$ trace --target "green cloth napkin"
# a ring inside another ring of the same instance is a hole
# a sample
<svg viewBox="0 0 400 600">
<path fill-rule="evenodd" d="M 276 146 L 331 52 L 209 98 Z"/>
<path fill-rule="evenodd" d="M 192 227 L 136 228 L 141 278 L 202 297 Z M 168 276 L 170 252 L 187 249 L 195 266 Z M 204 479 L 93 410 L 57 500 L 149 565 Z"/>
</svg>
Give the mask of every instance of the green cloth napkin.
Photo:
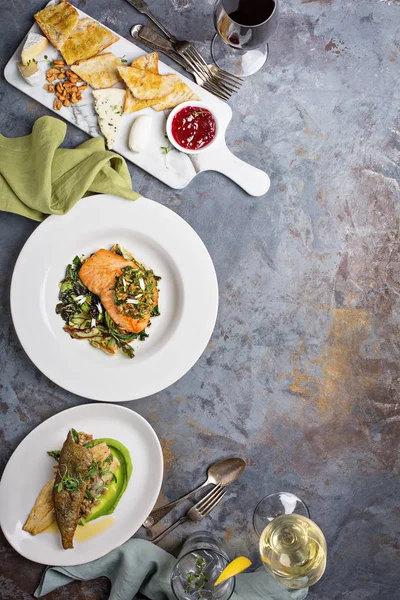
<svg viewBox="0 0 400 600">
<path fill-rule="evenodd" d="M 42 597 L 57 588 L 73 581 L 89 580 L 104 576 L 111 581 L 111 592 L 108 600 L 132 600 L 137 597 L 138 593 L 152 600 L 175 600 L 170 583 L 171 572 L 176 562 L 174 557 L 154 544 L 142 539 L 131 539 L 123 545 L 98 560 L 83 565 L 70 567 L 48 567 L 43 574 L 42 579 L 34 594 L 35 597 Z M 235 590 L 230 600 L 302 600 L 307 596 L 308 590 L 289 590 L 285 588 L 261 567 L 253 573 L 246 573 L 239 575 L 236 579 Z"/>
<path fill-rule="evenodd" d="M 110 193 L 135 201 L 140 195 L 132 190 L 131 179 L 126 163 L 122 157 L 105 149 L 104 138 L 90 139 L 74 149 L 59 148 L 66 135 L 66 124 L 57 118 L 45 116 L 38 119 L 33 126 L 32 133 L 24 137 L 8 138 L 0 135 L 0 210 L 16 213 L 41 222 L 50 214 L 65 215 L 82 197 L 95 193 Z"/>
</svg>

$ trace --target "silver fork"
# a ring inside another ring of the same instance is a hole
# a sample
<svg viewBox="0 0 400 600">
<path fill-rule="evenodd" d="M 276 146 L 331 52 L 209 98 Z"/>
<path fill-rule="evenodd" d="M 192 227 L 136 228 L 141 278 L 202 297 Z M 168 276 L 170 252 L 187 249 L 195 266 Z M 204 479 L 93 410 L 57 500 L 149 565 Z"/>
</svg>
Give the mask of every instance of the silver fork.
<svg viewBox="0 0 400 600">
<path fill-rule="evenodd" d="M 193 75 L 198 85 L 223 100 L 228 100 L 230 96 L 230 93 L 226 93 L 224 90 L 209 82 L 205 81 L 201 78 L 197 74 L 186 61 L 175 52 L 170 42 L 150 27 L 139 24 L 131 26 L 130 33 L 133 38 L 153 50 L 164 53 L 181 66 L 188 72 Z"/>
<path fill-rule="evenodd" d="M 157 536 L 151 540 L 153 543 L 157 543 L 182 523 L 189 521 L 200 521 L 212 511 L 222 499 L 226 493 L 226 491 L 219 483 L 205 497 L 190 508 L 186 515 L 182 517 L 167 528 Z"/>
<path fill-rule="evenodd" d="M 192 43 L 185 41 L 179 40 L 164 27 L 152 13 L 144 0 L 127 0 L 132 6 L 152 20 L 155 25 L 159 28 L 172 44 L 174 51 L 184 58 L 201 79 L 209 83 L 221 88 L 230 95 L 234 92 L 238 91 L 242 83 L 242 79 L 213 65 L 208 65 Z"/>
</svg>

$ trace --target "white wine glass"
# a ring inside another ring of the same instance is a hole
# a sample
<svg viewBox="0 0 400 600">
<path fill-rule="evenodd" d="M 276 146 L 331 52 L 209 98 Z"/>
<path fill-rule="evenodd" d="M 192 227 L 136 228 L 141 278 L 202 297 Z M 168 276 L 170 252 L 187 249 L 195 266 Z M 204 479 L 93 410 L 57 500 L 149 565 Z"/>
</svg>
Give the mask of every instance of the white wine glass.
<svg viewBox="0 0 400 600">
<path fill-rule="evenodd" d="M 259 546 L 260 556 L 264 566 L 281 584 L 290 589 L 303 589 L 315 584 L 322 576 L 325 570 L 327 555 L 327 547 L 324 535 L 320 528 L 309 517 L 309 510 L 303 501 L 293 494 L 282 492 L 265 497 L 256 507 L 253 521 L 256 532 L 260 535 Z M 266 525 L 260 534 L 259 527 Z"/>
<path fill-rule="evenodd" d="M 213 39 L 211 49 L 212 56 L 216 65 L 222 69 L 239 76 L 244 77 L 254 74 L 263 66 L 268 56 L 268 41 L 275 32 L 278 24 L 279 14 L 278 0 L 217 0 L 214 13 L 214 22 L 217 33 Z"/>
</svg>

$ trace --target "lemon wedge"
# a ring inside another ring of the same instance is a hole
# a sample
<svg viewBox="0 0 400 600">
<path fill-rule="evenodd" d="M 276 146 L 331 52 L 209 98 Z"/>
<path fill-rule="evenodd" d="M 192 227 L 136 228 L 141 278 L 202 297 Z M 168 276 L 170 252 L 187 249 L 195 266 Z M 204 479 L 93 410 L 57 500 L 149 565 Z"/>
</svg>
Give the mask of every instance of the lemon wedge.
<svg viewBox="0 0 400 600">
<path fill-rule="evenodd" d="M 241 573 L 250 567 L 253 563 L 246 557 L 241 556 L 236 558 L 228 564 L 218 577 L 214 584 L 216 586 L 224 582 L 228 579 L 237 575 Z"/>
</svg>

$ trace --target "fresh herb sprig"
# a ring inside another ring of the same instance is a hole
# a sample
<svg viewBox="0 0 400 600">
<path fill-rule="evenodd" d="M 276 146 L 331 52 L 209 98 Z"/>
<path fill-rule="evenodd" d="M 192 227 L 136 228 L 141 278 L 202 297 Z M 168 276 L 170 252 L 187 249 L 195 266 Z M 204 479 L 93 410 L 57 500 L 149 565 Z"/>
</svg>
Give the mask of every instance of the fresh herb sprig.
<svg viewBox="0 0 400 600">
<path fill-rule="evenodd" d="M 204 597 L 202 591 L 206 583 L 208 583 L 208 579 L 207 575 L 205 571 L 207 564 L 204 558 L 199 558 L 196 563 L 196 571 L 190 571 L 186 576 L 188 584 L 184 591 L 197 593 L 197 598 L 200 599 Z"/>
<path fill-rule="evenodd" d="M 64 490 L 74 492 L 78 491 L 83 480 L 81 475 L 78 470 L 74 475 L 70 474 L 66 465 L 60 465 L 58 471 L 61 476 L 61 468 L 64 467 L 64 472 L 59 481 L 55 483 L 55 488 L 58 493 L 62 492 Z"/>
</svg>

